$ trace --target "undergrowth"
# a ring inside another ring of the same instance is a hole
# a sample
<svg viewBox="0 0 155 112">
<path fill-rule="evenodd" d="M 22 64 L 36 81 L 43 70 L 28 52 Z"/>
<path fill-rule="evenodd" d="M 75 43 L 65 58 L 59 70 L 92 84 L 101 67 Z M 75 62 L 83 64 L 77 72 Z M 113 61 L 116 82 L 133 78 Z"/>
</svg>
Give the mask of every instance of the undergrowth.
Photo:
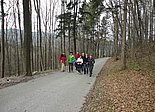
<svg viewBox="0 0 155 112">
<path fill-rule="evenodd" d="M 140 71 L 144 71 L 151 72 L 155 73 L 155 53 L 152 53 L 152 54 L 145 56 L 144 56 L 140 58 L 134 59 L 136 60 L 129 59 L 128 64 L 127 62 L 127 67 L 129 70 Z"/>
</svg>

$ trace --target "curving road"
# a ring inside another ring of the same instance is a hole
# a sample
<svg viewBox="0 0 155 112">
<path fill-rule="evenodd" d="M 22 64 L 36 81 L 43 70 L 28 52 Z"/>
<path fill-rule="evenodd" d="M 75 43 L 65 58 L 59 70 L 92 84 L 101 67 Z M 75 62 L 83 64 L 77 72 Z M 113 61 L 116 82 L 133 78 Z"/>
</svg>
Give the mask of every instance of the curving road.
<svg viewBox="0 0 155 112">
<path fill-rule="evenodd" d="M 94 83 L 96 78 L 96 74 L 98 74 L 108 58 L 103 58 L 101 59 L 97 59 L 95 65 L 93 73 L 93 77 L 90 77 L 85 75 L 81 75 L 74 71 L 74 73 L 62 72 L 58 72 L 52 73 L 49 75 L 32 80 L 25 83 L 21 83 L 14 86 L 9 87 L 2 89 L 0 89 L 0 112 L 78 112 L 82 106 L 83 102 L 84 104 L 85 97 L 91 88 Z"/>
</svg>

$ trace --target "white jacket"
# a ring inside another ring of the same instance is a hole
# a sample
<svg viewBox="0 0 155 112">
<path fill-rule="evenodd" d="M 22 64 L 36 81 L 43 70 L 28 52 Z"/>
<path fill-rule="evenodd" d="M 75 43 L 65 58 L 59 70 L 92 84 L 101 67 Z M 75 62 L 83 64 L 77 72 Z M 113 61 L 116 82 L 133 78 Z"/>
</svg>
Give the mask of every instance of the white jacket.
<svg viewBox="0 0 155 112">
<path fill-rule="evenodd" d="M 77 60 L 77 64 L 82 64 L 83 63 L 83 59 L 82 58 L 78 58 Z"/>
</svg>

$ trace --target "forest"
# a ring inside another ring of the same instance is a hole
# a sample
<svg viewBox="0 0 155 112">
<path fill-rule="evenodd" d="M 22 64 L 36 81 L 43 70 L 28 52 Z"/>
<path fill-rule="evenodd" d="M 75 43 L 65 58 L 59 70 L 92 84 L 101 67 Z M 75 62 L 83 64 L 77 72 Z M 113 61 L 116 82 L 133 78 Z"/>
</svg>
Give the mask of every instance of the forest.
<svg viewBox="0 0 155 112">
<path fill-rule="evenodd" d="M 149 61 L 151 62 L 151 56 L 155 51 L 155 17 L 155 0 L 89 0 L 91 1 L 83 0 L 43 0 L 45 1 L 37 0 L 1 0 L 0 21 L 1 28 L 0 33 L 0 70 L 1 78 L 15 75 L 16 76 L 25 75 L 32 76 L 33 72 L 38 71 L 55 70 L 59 68 L 59 55 L 63 52 L 67 54 L 71 51 L 75 53 L 77 52 L 85 52 L 91 54 L 96 58 L 107 57 L 113 57 L 117 60 L 121 60 L 122 64 L 121 63 L 122 69 L 126 69 L 127 65 L 127 60 L 130 58 L 135 61 L 138 59 L 143 57 L 143 55 L 147 56 Z M 150 66 L 154 68 L 154 65 Z"/>
</svg>

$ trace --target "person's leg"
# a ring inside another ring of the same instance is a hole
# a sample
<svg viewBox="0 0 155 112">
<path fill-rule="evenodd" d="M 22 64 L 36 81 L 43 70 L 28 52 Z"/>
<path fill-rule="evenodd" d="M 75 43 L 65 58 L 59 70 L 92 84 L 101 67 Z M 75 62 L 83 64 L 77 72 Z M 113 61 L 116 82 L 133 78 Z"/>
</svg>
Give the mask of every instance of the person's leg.
<svg viewBox="0 0 155 112">
<path fill-rule="evenodd" d="M 69 73 L 71 69 L 71 67 L 70 62 L 69 64 Z"/>
<path fill-rule="evenodd" d="M 89 67 L 87 63 L 86 65 L 86 74 L 88 74 L 88 67 Z"/>
<path fill-rule="evenodd" d="M 65 65 L 66 64 L 62 63 L 62 70 L 64 73 L 65 69 Z"/>
<path fill-rule="evenodd" d="M 61 71 L 63 71 L 63 63 L 61 63 Z"/>
<path fill-rule="evenodd" d="M 81 66 L 81 70 L 83 73 L 84 69 L 84 64 L 82 64 Z"/>
<path fill-rule="evenodd" d="M 77 63 L 75 61 L 75 68 L 77 71 Z"/>
<path fill-rule="evenodd" d="M 83 65 L 80 65 L 80 73 L 83 72 Z"/>
<path fill-rule="evenodd" d="M 64 71 L 66 71 L 67 67 L 66 69 L 66 64 L 64 64 Z"/>
<path fill-rule="evenodd" d="M 71 70 L 73 73 L 73 63 L 71 63 Z"/>
<path fill-rule="evenodd" d="M 80 74 L 81 72 L 81 70 L 79 69 L 81 69 L 79 64 L 77 64 L 77 70 Z"/>
<path fill-rule="evenodd" d="M 86 64 L 84 64 L 84 74 L 86 74 Z"/>
<path fill-rule="evenodd" d="M 92 66 L 89 66 L 90 78 L 92 75 Z"/>
</svg>

